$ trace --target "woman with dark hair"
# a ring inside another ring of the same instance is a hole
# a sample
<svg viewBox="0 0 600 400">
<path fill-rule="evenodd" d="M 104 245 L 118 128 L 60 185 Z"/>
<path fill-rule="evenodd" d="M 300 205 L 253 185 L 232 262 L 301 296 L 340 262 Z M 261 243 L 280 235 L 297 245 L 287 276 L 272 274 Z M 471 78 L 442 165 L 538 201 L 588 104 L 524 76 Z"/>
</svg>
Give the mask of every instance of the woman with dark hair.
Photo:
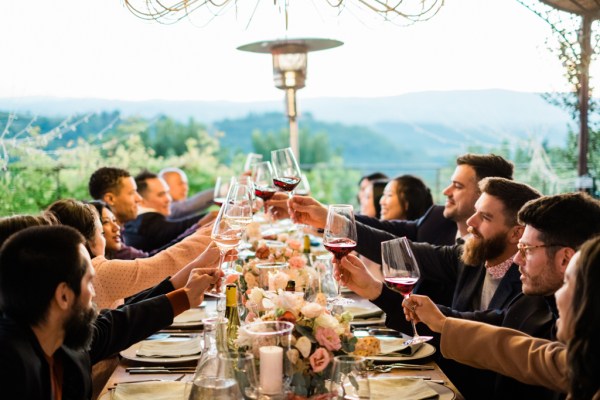
<svg viewBox="0 0 600 400">
<path fill-rule="evenodd" d="M 138 258 L 147 258 L 151 254 L 124 244 L 121 239 L 121 230 L 113 213 L 107 205 L 107 204 L 99 200 L 89 201 L 90 205 L 94 206 L 100 216 L 101 222 L 104 232 L 104 236 L 106 241 L 105 256 L 108 259 L 115 259 L 132 260 Z"/>
<path fill-rule="evenodd" d="M 386 175 L 380 172 L 375 172 L 368 175 L 362 176 L 359 181 L 359 190 L 357 198 L 361 211 L 363 207 L 368 207 L 368 201 L 366 195 L 367 188 L 371 186 L 372 182 L 376 180 L 387 180 L 388 178 Z"/>
<path fill-rule="evenodd" d="M 373 181 L 369 185 L 365 190 L 364 195 L 365 196 L 364 200 L 360 205 L 360 214 L 374 218 L 380 218 L 381 208 L 380 200 L 383 194 L 384 189 L 388 182 L 387 180 L 383 179 L 378 179 Z"/>
<path fill-rule="evenodd" d="M 427 297 L 414 295 L 403 303 L 405 314 L 428 325 L 433 331 L 441 332 L 441 351 L 444 357 L 478 368 L 488 369 L 532 385 L 540 385 L 562 393 L 568 393 L 567 400 L 600 400 L 600 297 L 598 286 L 600 279 L 600 236 L 586 242 L 571 259 L 566 270 L 563 286 L 555 294 L 559 317 L 556 323 L 558 343 L 529 336 L 521 332 L 472 321 L 445 317 Z M 465 337 L 468 341 L 465 346 Z"/>
<path fill-rule="evenodd" d="M 430 190 L 420 178 L 410 175 L 403 175 L 390 180 L 387 184 L 380 200 L 381 208 L 381 220 L 415 220 L 421 217 L 433 204 L 433 200 Z"/>
<path fill-rule="evenodd" d="M 95 301 L 99 308 L 113 308 L 119 305 L 123 299 L 154 285 L 169 276 L 178 276 L 180 270 L 189 268 L 192 264 L 209 265 L 216 264 L 220 257 L 219 251 L 211 242 L 207 229 L 200 229 L 182 241 L 162 251 L 151 257 L 132 260 L 107 260 L 104 255 L 105 242 L 99 216 L 95 207 L 77 200 L 69 199 L 63 199 L 51 204 L 47 211 L 53 213 L 62 224 L 71 226 L 79 231 L 86 239 L 88 250 L 92 257 L 92 264 L 96 272 L 94 284 L 96 289 L 96 296 Z"/>
<path fill-rule="evenodd" d="M 36 226 L 57 225 L 58 222 L 54 215 L 50 213 L 43 213 L 38 215 L 26 215 L 24 214 L 16 215 L 0 218 L 0 247 L 11 235 L 28 227 Z"/>
</svg>

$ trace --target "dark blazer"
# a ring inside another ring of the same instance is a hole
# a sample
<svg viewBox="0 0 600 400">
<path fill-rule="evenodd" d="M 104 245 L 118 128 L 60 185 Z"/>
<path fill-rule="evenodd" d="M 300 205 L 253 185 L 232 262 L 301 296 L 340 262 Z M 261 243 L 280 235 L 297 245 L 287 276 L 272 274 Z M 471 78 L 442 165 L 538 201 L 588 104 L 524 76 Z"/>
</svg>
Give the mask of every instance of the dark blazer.
<svg viewBox="0 0 600 400">
<path fill-rule="evenodd" d="M 451 245 L 455 244 L 457 229 L 456 223 L 443 216 L 444 206 L 432 205 L 421 218 L 412 221 L 404 220 L 395 220 L 385 221 L 360 215 L 356 215 L 357 237 L 357 251 L 362 255 L 381 264 L 381 242 L 404 236 L 415 242 L 426 243 L 437 245 Z M 438 304 L 450 305 L 454 291 L 454 285 L 449 286 L 446 282 L 437 280 L 432 276 L 424 276 L 415 287 L 414 293 L 427 295 Z"/>
<path fill-rule="evenodd" d="M 73 350 L 65 346 L 60 347 L 55 354 L 55 359 L 61 358 L 63 366 L 63 400 L 80 399 L 90 399 L 92 394 L 91 365 L 124 349 L 173 322 L 173 309 L 169 300 L 163 294 L 174 289 L 168 280 L 162 283 L 133 297 L 129 303 L 116 310 L 103 310 L 94 323 L 93 340 L 89 350 Z M 0 379 L 0 385 L 6 398 L 27 400 L 32 399 L 51 400 L 49 365 L 35 335 L 29 326 L 24 326 L 8 316 L 2 315 L 0 319 Z"/>
<path fill-rule="evenodd" d="M 182 240 L 184 237 L 179 237 L 190 228 L 196 225 L 202 215 L 198 215 L 183 219 L 177 220 L 169 220 L 162 214 L 155 212 L 149 212 L 138 215 L 136 219 L 125 224 L 124 235 L 125 244 L 143 251 L 148 252 L 161 248 L 176 239 Z M 190 230 L 188 234 L 191 234 L 194 230 Z"/>
</svg>

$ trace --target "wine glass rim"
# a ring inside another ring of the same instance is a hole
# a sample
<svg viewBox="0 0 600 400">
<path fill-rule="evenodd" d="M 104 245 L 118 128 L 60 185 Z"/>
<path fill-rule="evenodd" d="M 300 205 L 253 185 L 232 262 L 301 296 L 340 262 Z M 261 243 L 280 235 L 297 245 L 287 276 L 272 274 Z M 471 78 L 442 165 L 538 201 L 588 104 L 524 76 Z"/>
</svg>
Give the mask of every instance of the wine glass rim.
<svg viewBox="0 0 600 400">
<path fill-rule="evenodd" d="M 294 324 L 290 322 L 284 321 L 256 321 L 241 327 L 242 330 L 249 334 L 259 336 L 278 336 L 291 334 L 294 328 Z M 274 331 L 256 331 L 251 329 L 262 325 L 263 326 L 272 326 L 274 325 L 281 326 L 281 328 Z"/>
<path fill-rule="evenodd" d="M 340 208 L 344 207 L 344 208 L 348 207 L 349 208 L 353 208 L 354 206 L 350 204 L 331 204 L 330 203 L 329 208 Z"/>
<path fill-rule="evenodd" d="M 381 242 L 382 245 L 387 243 L 398 242 L 408 242 L 408 239 L 404 236 L 402 237 L 400 237 L 388 240 Z"/>
</svg>

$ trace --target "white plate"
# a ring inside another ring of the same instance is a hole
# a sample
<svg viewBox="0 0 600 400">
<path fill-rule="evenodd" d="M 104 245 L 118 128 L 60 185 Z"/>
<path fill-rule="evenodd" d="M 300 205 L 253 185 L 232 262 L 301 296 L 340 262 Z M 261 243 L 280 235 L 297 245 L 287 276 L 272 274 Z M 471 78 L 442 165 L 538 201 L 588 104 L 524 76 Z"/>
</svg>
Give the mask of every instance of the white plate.
<svg viewBox="0 0 600 400">
<path fill-rule="evenodd" d="M 434 354 L 436 351 L 435 347 L 425 342 L 413 355 L 400 355 L 396 356 L 392 355 L 378 356 L 379 355 L 365 357 L 369 360 L 386 362 L 407 361 L 416 360 L 428 357 Z"/>
<path fill-rule="evenodd" d="M 443 385 L 427 381 L 423 381 L 428 385 L 430 389 L 434 390 L 438 395 L 437 400 L 452 400 L 456 398 L 455 392 L 451 389 Z M 398 392 L 393 392 L 386 396 L 376 396 L 372 397 L 372 400 L 377 400 L 398 399 Z M 399 376 L 395 377 L 387 376 L 380 376 L 376 377 L 369 377 L 369 382 L 372 384 L 374 380 L 398 380 L 403 378 Z"/>
<path fill-rule="evenodd" d="M 169 381 L 159 380 L 161 381 L 135 382 L 130 383 L 124 382 L 118 385 L 126 385 L 130 386 L 124 392 L 132 394 L 122 397 L 128 400 L 146 400 L 160 396 L 161 399 L 175 399 L 179 400 L 184 398 L 187 399 L 192 386 L 189 382 Z M 100 397 L 99 400 L 111 400 L 111 390 Z M 135 387 L 136 391 L 130 391 Z"/>
<path fill-rule="evenodd" d="M 138 342 L 129 347 L 129 348 L 122 351 L 120 353 L 123 358 L 128 359 L 134 361 L 150 363 L 159 364 L 167 364 L 178 363 L 196 360 L 200 358 L 200 354 L 178 357 L 167 357 L 163 358 L 159 357 L 141 357 L 137 356 L 137 352 L 142 342 Z"/>
<path fill-rule="evenodd" d="M 174 318 L 174 323 L 169 327 L 174 328 L 196 327 L 202 325 L 202 319 L 209 318 L 216 315 L 214 312 L 207 311 L 207 309 L 203 307 L 204 308 L 192 308 L 183 312 L 179 315 Z"/>
<path fill-rule="evenodd" d="M 371 317 L 378 317 L 382 315 L 383 311 L 377 307 L 373 305 L 369 306 L 364 306 L 360 304 L 353 304 L 355 303 L 344 306 L 344 310 L 349 312 L 357 319 L 365 319 Z"/>
</svg>

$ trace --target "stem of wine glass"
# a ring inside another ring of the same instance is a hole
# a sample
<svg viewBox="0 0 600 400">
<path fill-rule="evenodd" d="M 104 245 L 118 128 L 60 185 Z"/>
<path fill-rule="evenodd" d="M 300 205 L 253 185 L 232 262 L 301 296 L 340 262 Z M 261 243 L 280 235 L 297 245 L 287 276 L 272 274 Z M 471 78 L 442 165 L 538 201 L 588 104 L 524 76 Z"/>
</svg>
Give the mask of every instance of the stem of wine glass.
<svg viewBox="0 0 600 400">
<path fill-rule="evenodd" d="M 219 267 L 219 271 L 223 271 L 223 264 L 225 259 L 226 251 L 220 250 L 220 254 Z M 220 286 L 215 288 L 215 292 L 218 293 L 222 293 L 222 283 L 219 285 Z"/>
<path fill-rule="evenodd" d="M 416 328 L 416 325 L 413 319 L 411 319 L 411 323 L 413 331 L 413 338 L 419 337 L 419 335 Z M 410 295 L 412 294 L 412 292 L 408 294 L 404 297 L 408 300 L 410 299 Z"/>
<path fill-rule="evenodd" d="M 342 276 L 343 274 L 340 274 L 340 281 L 338 282 L 337 289 L 337 296 L 335 297 L 339 298 L 343 296 L 341 296 Z M 338 269 L 341 264 L 341 259 L 340 259 L 336 257 L 336 264 L 338 265 Z"/>
</svg>

